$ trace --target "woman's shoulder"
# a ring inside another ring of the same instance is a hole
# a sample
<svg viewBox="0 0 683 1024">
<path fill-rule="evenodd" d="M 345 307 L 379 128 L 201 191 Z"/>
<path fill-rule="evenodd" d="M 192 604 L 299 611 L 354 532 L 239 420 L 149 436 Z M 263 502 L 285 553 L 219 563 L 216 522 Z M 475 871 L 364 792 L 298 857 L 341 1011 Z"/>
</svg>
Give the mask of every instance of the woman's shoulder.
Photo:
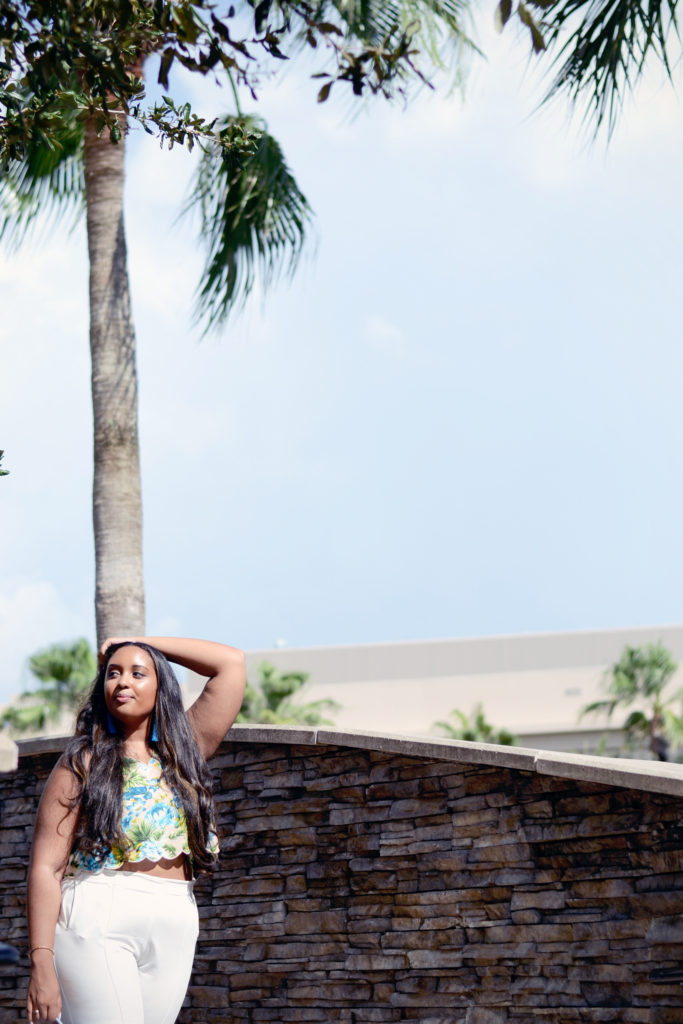
<svg viewBox="0 0 683 1024">
<path fill-rule="evenodd" d="M 82 785 L 75 772 L 62 754 L 54 766 L 47 780 L 41 798 L 41 805 L 57 804 L 63 807 L 71 808 L 80 798 L 82 790 Z"/>
<path fill-rule="evenodd" d="M 86 781 L 93 755 L 89 745 L 77 745 L 71 740 L 56 762 L 48 781 L 51 787 L 60 790 L 71 801 L 80 796 Z"/>
<path fill-rule="evenodd" d="M 76 736 L 69 741 L 59 758 L 55 766 L 62 768 L 78 778 L 83 774 L 89 770 L 93 755 L 92 745 L 88 742 L 84 742 L 83 738 Z"/>
</svg>

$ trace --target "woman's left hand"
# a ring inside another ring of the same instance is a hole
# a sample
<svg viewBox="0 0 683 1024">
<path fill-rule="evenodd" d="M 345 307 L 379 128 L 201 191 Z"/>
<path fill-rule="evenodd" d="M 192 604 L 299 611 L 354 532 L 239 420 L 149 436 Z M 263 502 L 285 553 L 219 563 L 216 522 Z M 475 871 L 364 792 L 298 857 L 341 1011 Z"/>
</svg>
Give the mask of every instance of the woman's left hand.
<svg viewBox="0 0 683 1024">
<path fill-rule="evenodd" d="M 99 649 L 98 654 L 98 662 L 100 666 L 105 663 L 107 650 L 113 645 L 119 644 L 125 642 L 135 642 L 136 638 L 128 637 L 109 637 L 104 640 Z"/>
</svg>

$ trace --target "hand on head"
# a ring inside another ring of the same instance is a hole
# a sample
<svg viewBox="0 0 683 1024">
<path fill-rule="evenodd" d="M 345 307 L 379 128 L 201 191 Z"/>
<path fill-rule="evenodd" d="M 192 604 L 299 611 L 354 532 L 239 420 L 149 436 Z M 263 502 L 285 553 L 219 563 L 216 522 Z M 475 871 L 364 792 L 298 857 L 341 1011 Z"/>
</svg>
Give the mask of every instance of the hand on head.
<svg viewBox="0 0 683 1024">
<path fill-rule="evenodd" d="M 114 645 L 126 642 L 134 642 L 134 638 L 128 637 L 107 637 L 100 646 L 98 653 L 98 662 L 100 666 L 106 661 L 106 654 L 109 648 Z"/>
</svg>

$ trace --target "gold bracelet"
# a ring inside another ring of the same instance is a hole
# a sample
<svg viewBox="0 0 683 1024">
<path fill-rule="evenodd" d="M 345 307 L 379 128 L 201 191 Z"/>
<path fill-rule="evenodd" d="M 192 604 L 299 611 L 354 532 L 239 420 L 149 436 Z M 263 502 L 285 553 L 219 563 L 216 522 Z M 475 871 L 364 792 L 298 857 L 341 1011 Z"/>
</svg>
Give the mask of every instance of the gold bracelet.
<svg viewBox="0 0 683 1024">
<path fill-rule="evenodd" d="M 42 949 L 46 949 L 50 951 L 54 956 L 54 951 L 52 947 L 50 947 L 43 945 L 38 945 L 33 947 L 29 951 L 29 955 L 31 955 L 37 950 Z"/>
</svg>

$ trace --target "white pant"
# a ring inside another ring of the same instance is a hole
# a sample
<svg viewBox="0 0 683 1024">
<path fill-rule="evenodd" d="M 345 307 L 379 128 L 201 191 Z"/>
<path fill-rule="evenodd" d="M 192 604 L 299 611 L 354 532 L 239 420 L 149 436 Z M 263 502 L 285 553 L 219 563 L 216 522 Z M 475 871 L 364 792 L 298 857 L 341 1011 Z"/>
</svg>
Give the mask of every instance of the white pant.
<svg viewBox="0 0 683 1024">
<path fill-rule="evenodd" d="M 106 869 L 96 873 L 81 873 L 62 882 L 62 901 L 55 937 L 55 962 L 63 1000 L 62 1024 L 173 1024 L 183 1002 L 190 977 L 198 928 L 198 916 L 191 882 L 167 879 L 138 872 Z"/>
</svg>

